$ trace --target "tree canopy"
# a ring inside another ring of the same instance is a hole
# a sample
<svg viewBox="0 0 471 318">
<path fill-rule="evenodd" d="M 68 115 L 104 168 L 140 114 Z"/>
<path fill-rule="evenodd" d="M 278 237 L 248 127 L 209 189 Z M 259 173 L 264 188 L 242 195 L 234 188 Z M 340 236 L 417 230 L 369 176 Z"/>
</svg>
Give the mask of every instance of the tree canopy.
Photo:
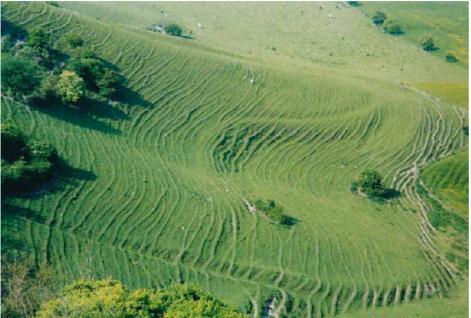
<svg viewBox="0 0 471 318">
<path fill-rule="evenodd" d="M 62 296 L 51 300 L 41 305 L 37 317 L 41 318 L 66 317 L 157 317 L 168 318 L 201 317 L 240 318 L 249 317 L 244 314 L 235 310 L 213 298 L 196 287 L 187 285 L 176 285 L 164 290 L 155 291 L 148 289 L 129 290 L 118 281 L 105 279 L 103 280 L 79 280 L 65 287 Z"/>
<path fill-rule="evenodd" d="M 39 66 L 32 60 L 22 57 L 15 57 L 8 54 L 2 54 L 2 59 L 1 63 L 2 69 L 1 73 L 2 91 L 14 95 L 26 95 L 31 94 L 40 83 L 40 75 L 41 71 Z"/>
<path fill-rule="evenodd" d="M 166 33 L 175 36 L 181 36 L 183 31 L 182 27 L 181 27 L 177 24 L 173 23 L 164 27 Z"/>
<path fill-rule="evenodd" d="M 379 11 L 375 13 L 372 18 L 372 22 L 376 25 L 382 25 L 387 18 L 385 13 Z"/>
<path fill-rule="evenodd" d="M 84 95 L 84 82 L 82 78 L 72 71 L 64 70 L 61 74 L 57 83 L 56 89 L 58 95 L 64 103 L 71 103 L 73 104 L 78 102 L 80 98 Z"/>
</svg>

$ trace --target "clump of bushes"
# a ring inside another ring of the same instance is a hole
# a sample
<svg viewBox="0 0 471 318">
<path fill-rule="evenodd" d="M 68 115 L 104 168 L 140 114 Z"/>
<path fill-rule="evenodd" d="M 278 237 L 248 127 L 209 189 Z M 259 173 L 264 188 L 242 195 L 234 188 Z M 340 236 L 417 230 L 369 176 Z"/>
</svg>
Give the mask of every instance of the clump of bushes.
<svg viewBox="0 0 471 318">
<path fill-rule="evenodd" d="M 64 41 L 53 41 L 63 46 L 67 54 L 62 54 L 53 46 L 50 34 L 41 28 L 37 28 L 26 35 L 26 41 L 15 42 L 15 38 L 8 37 L 6 42 L 2 41 L 2 93 L 15 98 L 21 97 L 26 101 L 32 104 L 39 105 L 55 104 L 60 103 L 77 105 L 85 97 L 93 99 L 98 98 L 115 98 L 121 84 L 121 77 L 115 72 L 91 50 L 85 46 L 85 42 L 80 35 L 73 33 L 66 34 L 63 38 Z"/>
<path fill-rule="evenodd" d="M 195 286 L 185 285 L 175 285 L 167 289 L 155 291 L 148 289 L 137 289 L 132 291 L 123 286 L 120 282 L 106 279 L 104 280 L 79 280 L 65 287 L 62 296 L 42 304 L 37 314 L 38 318 L 63 317 L 165 317 L 171 318 L 184 317 L 210 317 L 233 318 L 248 318 L 248 316 L 218 301 Z"/>
<path fill-rule="evenodd" d="M 25 136 L 15 127 L 5 123 L 1 128 L 1 144 L 2 148 L 1 157 L 1 166 L 2 170 L 1 177 L 2 193 L 7 194 L 19 191 L 31 190 L 43 183 L 45 181 L 52 177 L 53 173 L 58 161 L 57 151 L 52 146 L 33 139 L 29 139 Z"/>
<path fill-rule="evenodd" d="M 393 35 L 399 35 L 403 33 L 403 31 L 401 27 L 397 23 L 393 21 L 388 19 L 383 25 L 383 28 L 384 32 Z"/>
<path fill-rule="evenodd" d="M 276 204 L 274 200 L 267 200 L 257 199 L 254 203 L 255 208 L 262 213 L 268 218 L 272 221 L 278 224 L 285 225 L 291 225 L 292 222 L 290 220 L 291 218 L 284 214 L 284 208 Z"/>
<path fill-rule="evenodd" d="M 420 44 L 423 50 L 426 51 L 432 51 L 436 49 L 433 38 L 430 36 L 426 36 L 421 40 Z"/>
<path fill-rule="evenodd" d="M 399 192 L 395 190 L 386 188 L 382 182 L 382 178 L 379 172 L 375 170 L 365 170 L 360 174 L 358 178 L 351 183 L 351 187 L 350 189 L 353 193 L 357 193 L 365 196 L 373 201 L 382 202 L 387 199 L 393 198 L 398 196 Z"/>
<path fill-rule="evenodd" d="M 372 18 L 372 22 L 376 25 L 382 25 L 387 18 L 385 13 L 379 11 L 375 13 Z"/>
<path fill-rule="evenodd" d="M 358 1 L 347 1 L 348 4 L 353 7 L 357 7 L 361 5 L 362 4 Z"/>
<path fill-rule="evenodd" d="M 175 36 L 181 36 L 183 31 L 182 27 L 177 24 L 173 23 L 164 27 L 166 33 Z"/>
</svg>

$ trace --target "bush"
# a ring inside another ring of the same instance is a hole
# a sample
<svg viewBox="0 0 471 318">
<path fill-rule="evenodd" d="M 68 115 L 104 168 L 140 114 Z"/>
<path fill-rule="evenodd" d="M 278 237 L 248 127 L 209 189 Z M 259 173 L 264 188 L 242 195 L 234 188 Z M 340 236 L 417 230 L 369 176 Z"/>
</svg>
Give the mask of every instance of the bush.
<svg viewBox="0 0 471 318">
<path fill-rule="evenodd" d="M 75 48 L 83 46 L 84 42 L 84 41 L 78 34 L 74 33 L 70 33 L 66 35 L 64 39 L 65 39 L 66 43 L 75 49 Z"/>
<path fill-rule="evenodd" d="M 181 35 L 183 31 L 181 27 L 179 25 L 175 24 L 170 24 L 164 27 L 166 33 L 175 36 L 181 36 Z"/>
<path fill-rule="evenodd" d="M 55 317 L 160 317 L 172 318 L 183 317 L 210 317 L 233 318 L 243 318 L 247 316 L 216 300 L 196 287 L 185 285 L 173 286 L 165 290 L 154 291 L 147 289 L 139 289 L 131 291 L 118 282 L 106 279 L 93 281 L 79 280 L 65 287 L 62 296 L 42 304 L 37 316 L 50 318 Z"/>
<path fill-rule="evenodd" d="M 41 50 L 49 50 L 51 46 L 51 40 L 49 34 L 47 33 L 42 29 L 41 28 L 37 28 L 32 31 L 29 35 L 27 41 L 28 46 Z"/>
<path fill-rule="evenodd" d="M 357 7 L 361 5 L 362 4 L 358 1 L 347 1 L 348 4 L 353 7 Z"/>
<path fill-rule="evenodd" d="M 401 27 L 396 23 L 390 20 L 389 20 L 384 23 L 383 28 L 384 32 L 393 35 L 399 35 L 403 33 L 403 31 Z"/>
<path fill-rule="evenodd" d="M 1 135 L 2 143 L 2 160 L 1 164 L 2 172 L 1 177 L 2 193 L 9 193 L 31 189 L 39 185 L 51 177 L 58 159 L 56 150 L 51 146 L 32 139 L 28 139 L 16 128 L 10 125 L 6 125 L 2 127 Z"/>
<path fill-rule="evenodd" d="M 421 40 L 420 44 L 424 51 L 431 51 L 435 49 L 433 38 L 430 36 L 426 36 Z"/>
<path fill-rule="evenodd" d="M 365 194 L 369 197 L 382 197 L 385 193 L 385 189 L 382 183 L 382 178 L 380 174 L 375 170 L 366 170 L 361 173 L 357 181 L 358 190 Z"/>
<path fill-rule="evenodd" d="M 254 203 L 255 208 L 263 213 L 271 220 L 278 224 L 286 225 L 290 225 L 295 221 L 283 213 L 284 209 L 276 204 L 274 200 L 270 200 L 270 199 L 265 201 L 258 198 Z"/>
<path fill-rule="evenodd" d="M 447 54 L 445 58 L 447 62 L 453 63 L 458 62 L 458 60 L 454 54 L 450 52 L 448 53 Z"/>
<path fill-rule="evenodd" d="M 2 59 L 1 64 L 2 68 L 1 72 L 2 92 L 17 96 L 31 94 L 36 89 L 40 82 L 41 70 L 39 66 L 33 61 L 29 59 L 21 57 L 14 57 L 8 54 L 2 54 Z"/>
<path fill-rule="evenodd" d="M 73 104 L 77 103 L 84 94 L 84 82 L 82 78 L 72 71 L 64 70 L 59 77 L 56 88 L 57 96 L 59 96 L 64 103 L 69 103 Z"/>
<path fill-rule="evenodd" d="M 377 12 L 373 15 L 372 20 L 372 22 L 376 25 L 382 25 L 386 19 L 387 18 L 385 14 L 382 12 Z"/>
<path fill-rule="evenodd" d="M 116 94 L 118 86 L 119 86 L 120 79 L 118 75 L 114 72 L 108 69 L 106 69 L 97 79 L 96 83 L 99 89 L 99 93 L 101 96 L 109 98 L 114 96 Z"/>
</svg>

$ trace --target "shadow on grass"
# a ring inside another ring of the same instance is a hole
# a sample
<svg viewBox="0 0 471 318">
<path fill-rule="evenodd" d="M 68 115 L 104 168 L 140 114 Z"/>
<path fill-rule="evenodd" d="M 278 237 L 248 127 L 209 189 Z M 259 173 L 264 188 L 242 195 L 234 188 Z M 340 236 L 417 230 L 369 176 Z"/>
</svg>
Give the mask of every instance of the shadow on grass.
<svg viewBox="0 0 471 318">
<path fill-rule="evenodd" d="M 299 223 L 299 219 L 286 215 L 284 215 L 283 226 L 290 228 L 291 227 Z"/>
<path fill-rule="evenodd" d="M 36 211 L 32 209 L 18 206 L 12 203 L 7 201 L 5 202 L 4 203 L 2 199 L 1 207 L 2 209 L 2 218 L 15 217 L 21 217 L 26 218 L 38 223 L 45 223 L 47 218 L 40 214 Z"/>
</svg>

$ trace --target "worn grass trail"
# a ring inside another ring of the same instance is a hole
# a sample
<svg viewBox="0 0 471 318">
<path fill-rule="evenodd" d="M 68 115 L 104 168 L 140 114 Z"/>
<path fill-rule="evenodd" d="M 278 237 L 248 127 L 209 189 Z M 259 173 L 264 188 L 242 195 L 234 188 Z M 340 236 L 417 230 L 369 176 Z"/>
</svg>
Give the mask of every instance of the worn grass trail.
<svg viewBox="0 0 471 318">
<path fill-rule="evenodd" d="M 413 171 L 466 145 L 462 130 L 464 111 L 456 111 L 454 106 L 435 101 L 409 88 L 388 83 L 321 72 L 304 72 L 256 63 L 179 40 L 98 21 L 41 3 L 3 3 L 2 17 L 27 29 L 44 22 L 55 36 L 71 31 L 78 32 L 107 60 L 113 62 L 127 79 L 133 92 L 121 103 L 92 116 L 78 114 L 53 106 L 48 110 L 34 108 L 2 98 L 2 120 L 12 122 L 41 139 L 53 143 L 70 166 L 70 175 L 44 195 L 11 200 L 2 219 L 3 242 L 11 249 L 26 249 L 38 261 L 46 259 L 56 268 L 58 281 L 64 283 L 81 276 L 115 277 L 130 286 L 163 287 L 175 282 L 194 282 L 235 306 L 248 309 L 259 317 L 275 297 L 277 311 L 293 316 L 329 316 L 356 309 L 399 305 L 435 295 L 443 296 L 459 278 L 459 272 L 443 258 L 434 241 L 434 230 L 427 220 L 427 207 L 416 194 Z M 392 204 L 376 204 L 352 195 L 349 190 L 350 181 L 365 168 L 378 168 L 386 177 L 386 183 L 402 191 L 402 199 Z M 274 197 L 297 222 L 291 229 L 275 225 L 247 211 L 243 200 Z"/>
</svg>

